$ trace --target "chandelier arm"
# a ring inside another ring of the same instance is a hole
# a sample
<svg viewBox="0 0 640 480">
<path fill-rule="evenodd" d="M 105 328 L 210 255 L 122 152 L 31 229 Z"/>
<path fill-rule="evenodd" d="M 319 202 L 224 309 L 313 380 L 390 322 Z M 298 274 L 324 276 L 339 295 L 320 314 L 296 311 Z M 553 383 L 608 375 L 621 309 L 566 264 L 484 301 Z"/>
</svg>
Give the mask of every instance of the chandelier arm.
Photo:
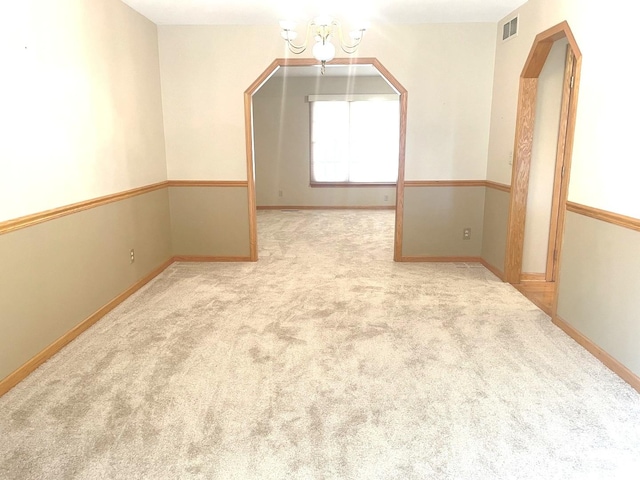
<svg viewBox="0 0 640 480">
<path fill-rule="evenodd" d="M 337 28 L 339 37 L 339 41 L 341 49 L 347 54 L 351 54 L 355 53 L 357 49 L 360 45 L 365 32 L 364 28 L 359 30 L 360 36 L 354 43 L 350 44 L 346 43 L 344 37 L 343 32 L 338 23 L 334 22 Z"/>
<path fill-rule="evenodd" d="M 305 38 L 303 43 L 298 45 L 292 40 L 288 38 L 288 32 L 292 32 L 292 30 L 283 30 L 283 32 L 287 32 L 287 38 L 284 39 L 290 51 L 295 54 L 300 54 L 304 52 L 307 48 L 307 44 L 311 27 L 311 23 L 309 23 L 306 29 Z"/>
</svg>

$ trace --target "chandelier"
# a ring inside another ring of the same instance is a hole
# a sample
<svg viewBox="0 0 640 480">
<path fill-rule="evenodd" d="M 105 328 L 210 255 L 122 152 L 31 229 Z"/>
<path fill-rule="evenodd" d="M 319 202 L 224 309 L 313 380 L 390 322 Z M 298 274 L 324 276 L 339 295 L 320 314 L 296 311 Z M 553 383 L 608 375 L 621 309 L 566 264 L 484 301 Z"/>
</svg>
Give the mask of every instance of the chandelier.
<svg viewBox="0 0 640 480">
<path fill-rule="evenodd" d="M 282 29 L 281 35 L 285 41 L 290 51 L 295 54 L 302 54 L 307 48 L 307 43 L 311 35 L 316 42 L 311 50 L 314 57 L 321 62 L 321 73 L 324 74 L 325 70 L 326 62 L 332 60 L 335 56 L 336 48 L 332 42 L 332 38 L 336 38 L 342 50 L 347 54 L 351 54 L 355 53 L 362 40 L 366 29 L 364 26 L 349 33 L 349 43 L 346 42 L 339 22 L 328 16 L 319 16 L 309 22 L 306 30 L 306 34 L 303 43 L 297 44 L 294 42 L 298 36 L 295 30 L 295 23 L 288 21 L 281 21 L 280 26 Z"/>
</svg>

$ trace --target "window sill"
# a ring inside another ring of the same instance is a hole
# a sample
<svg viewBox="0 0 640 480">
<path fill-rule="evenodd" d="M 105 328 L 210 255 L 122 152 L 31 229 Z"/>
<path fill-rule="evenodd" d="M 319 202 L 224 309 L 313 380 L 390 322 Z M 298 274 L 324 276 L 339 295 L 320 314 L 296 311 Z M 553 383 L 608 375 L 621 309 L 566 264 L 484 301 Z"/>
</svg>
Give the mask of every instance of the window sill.
<svg viewBox="0 0 640 480">
<path fill-rule="evenodd" d="M 367 188 L 376 187 L 396 187 L 396 182 L 388 183 L 377 183 L 355 182 L 310 182 L 310 188 L 354 188 L 369 187 Z"/>
</svg>

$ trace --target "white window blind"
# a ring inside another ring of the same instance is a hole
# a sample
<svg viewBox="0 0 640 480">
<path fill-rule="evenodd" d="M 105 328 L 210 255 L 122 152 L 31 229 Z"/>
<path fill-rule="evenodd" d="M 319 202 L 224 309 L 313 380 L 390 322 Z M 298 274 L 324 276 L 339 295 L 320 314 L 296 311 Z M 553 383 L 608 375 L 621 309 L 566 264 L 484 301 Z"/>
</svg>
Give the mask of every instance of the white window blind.
<svg viewBox="0 0 640 480">
<path fill-rule="evenodd" d="M 323 101 L 311 100 L 311 182 L 318 183 L 392 183 L 397 182 L 399 143 L 399 103 L 396 95 L 391 102 L 388 96 L 381 96 L 380 99 L 345 101 Z"/>
</svg>

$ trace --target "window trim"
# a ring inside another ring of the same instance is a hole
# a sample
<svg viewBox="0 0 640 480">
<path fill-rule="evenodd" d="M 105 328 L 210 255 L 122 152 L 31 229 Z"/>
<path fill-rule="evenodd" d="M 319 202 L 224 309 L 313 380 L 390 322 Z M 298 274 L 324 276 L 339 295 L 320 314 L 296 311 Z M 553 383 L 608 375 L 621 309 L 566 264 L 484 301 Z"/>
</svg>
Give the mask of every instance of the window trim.
<svg viewBox="0 0 640 480">
<path fill-rule="evenodd" d="M 309 105 L 309 186 L 312 188 L 349 188 L 354 187 L 358 188 L 363 187 L 367 188 L 384 187 L 388 188 L 397 186 L 397 180 L 394 182 L 363 182 L 345 181 L 343 182 L 331 181 L 324 182 L 315 180 L 313 174 L 313 144 L 312 140 L 313 122 L 313 103 L 325 101 L 342 102 L 348 102 L 346 103 L 365 101 L 375 102 L 382 101 L 384 102 L 389 101 L 397 102 L 399 110 L 399 120 L 401 123 L 401 111 L 400 94 L 365 94 L 319 95 L 307 95 L 306 100 Z M 398 161 L 400 161 L 400 150 L 399 155 Z"/>
</svg>

